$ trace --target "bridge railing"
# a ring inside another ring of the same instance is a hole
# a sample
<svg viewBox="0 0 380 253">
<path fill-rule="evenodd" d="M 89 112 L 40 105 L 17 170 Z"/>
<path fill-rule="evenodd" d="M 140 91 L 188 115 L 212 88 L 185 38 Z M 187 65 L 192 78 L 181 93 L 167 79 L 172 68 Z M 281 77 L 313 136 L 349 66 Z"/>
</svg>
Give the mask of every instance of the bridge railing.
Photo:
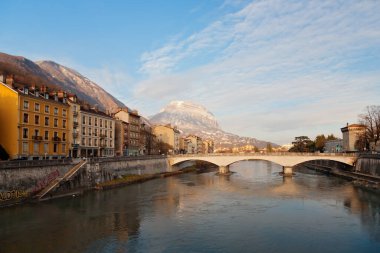
<svg viewBox="0 0 380 253">
<path fill-rule="evenodd" d="M 331 157 L 335 156 L 352 157 L 356 157 L 359 155 L 355 153 L 305 153 L 283 152 L 265 152 L 263 153 L 211 153 L 203 154 L 205 153 L 193 154 L 184 154 L 168 155 L 168 158 L 173 157 L 191 157 L 208 156 L 212 157 L 213 156 L 310 156 Z"/>
</svg>

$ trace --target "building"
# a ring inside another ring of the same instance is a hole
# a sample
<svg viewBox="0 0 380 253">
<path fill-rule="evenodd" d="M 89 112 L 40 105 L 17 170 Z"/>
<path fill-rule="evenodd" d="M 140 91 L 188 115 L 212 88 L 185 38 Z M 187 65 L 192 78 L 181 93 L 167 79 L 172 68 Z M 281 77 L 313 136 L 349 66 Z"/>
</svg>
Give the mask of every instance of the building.
<svg viewBox="0 0 380 253">
<path fill-rule="evenodd" d="M 342 139 L 338 139 L 336 140 L 329 140 L 325 142 L 324 151 L 326 153 L 339 153 L 343 151 L 343 141 Z"/>
<path fill-rule="evenodd" d="M 115 118 L 122 121 L 127 124 L 128 131 L 127 140 L 128 145 L 126 147 L 126 151 L 123 155 L 137 155 L 141 154 L 142 150 L 142 148 L 140 136 L 140 117 L 141 117 L 136 110 L 131 110 L 127 108 L 122 108 L 124 109 L 119 109 L 114 115 Z"/>
<path fill-rule="evenodd" d="M 70 107 L 69 119 L 71 126 L 70 125 L 71 130 L 71 134 L 69 135 L 70 151 L 70 156 L 76 158 L 80 157 L 80 149 L 81 133 L 80 128 L 81 130 L 80 117 L 80 105 L 77 103 L 77 99 L 76 95 L 70 94 L 68 94 L 68 100 L 67 100 Z"/>
<path fill-rule="evenodd" d="M 79 132 L 80 130 L 80 144 L 78 148 L 81 157 L 110 157 L 114 156 L 115 152 L 115 121 L 112 117 L 101 111 L 96 108 L 91 108 L 87 105 L 81 105 L 79 113 L 80 125 Z"/>
<path fill-rule="evenodd" d="M 203 142 L 201 138 L 195 135 L 189 135 L 186 137 L 187 145 L 187 153 L 190 154 L 198 154 L 203 152 Z"/>
<path fill-rule="evenodd" d="M 177 128 L 173 127 L 170 125 L 156 125 L 152 127 L 153 134 L 157 137 L 158 144 L 159 142 L 160 153 L 177 154 L 180 152 L 180 132 Z"/>
<path fill-rule="evenodd" d="M 214 144 L 213 140 L 208 139 L 208 140 L 203 141 L 204 150 L 203 150 L 205 154 L 209 153 L 213 153 L 214 151 Z"/>
<path fill-rule="evenodd" d="M 121 120 L 116 120 L 115 123 L 115 155 L 118 156 L 127 156 L 128 154 L 128 147 L 129 143 L 128 134 L 129 130 L 128 129 L 128 124 L 125 122 Z"/>
<path fill-rule="evenodd" d="M 143 117 L 140 118 L 141 126 L 140 138 L 141 146 L 141 154 L 144 155 L 149 155 L 158 154 L 158 147 L 157 138 L 153 133 L 152 125 L 151 124 L 148 120 Z"/>
<path fill-rule="evenodd" d="M 349 125 L 347 122 L 347 126 L 342 128 L 341 129 L 343 136 L 343 152 L 353 152 L 358 151 L 356 147 L 355 148 L 356 143 L 363 134 L 365 134 L 366 129 L 366 125 L 354 124 Z"/>
<path fill-rule="evenodd" d="M 7 76 L 5 83 L 0 82 L 0 143 L 9 155 L 11 159 L 31 159 L 35 160 L 44 159 L 57 159 L 69 156 L 69 145 L 70 123 L 69 113 L 70 107 L 67 103 L 66 93 L 61 91 L 57 92 L 48 92 L 46 87 L 37 88 L 33 86 L 18 84 L 14 84 L 12 76 Z"/>
</svg>

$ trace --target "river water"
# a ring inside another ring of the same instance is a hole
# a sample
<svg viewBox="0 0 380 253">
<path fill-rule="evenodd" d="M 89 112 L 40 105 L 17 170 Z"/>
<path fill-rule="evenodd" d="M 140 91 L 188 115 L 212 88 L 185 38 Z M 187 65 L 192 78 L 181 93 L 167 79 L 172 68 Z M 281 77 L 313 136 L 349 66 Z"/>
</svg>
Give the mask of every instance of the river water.
<svg viewBox="0 0 380 253">
<path fill-rule="evenodd" d="M 178 176 L 154 180 L 107 191 L 91 192 L 77 198 L 62 199 L 46 202 L 0 209 L 0 253 L 33 252 L 43 253 L 48 252 L 175 252 L 380 252 L 380 195 L 355 188 L 351 183 L 344 180 L 319 174 L 308 170 L 296 172 L 296 176 L 284 179 L 279 173 L 282 169 L 274 164 L 262 161 L 240 162 L 232 165 L 231 170 L 236 172 L 230 176 L 217 176 L 215 172 L 182 174 Z"/>
</svg>

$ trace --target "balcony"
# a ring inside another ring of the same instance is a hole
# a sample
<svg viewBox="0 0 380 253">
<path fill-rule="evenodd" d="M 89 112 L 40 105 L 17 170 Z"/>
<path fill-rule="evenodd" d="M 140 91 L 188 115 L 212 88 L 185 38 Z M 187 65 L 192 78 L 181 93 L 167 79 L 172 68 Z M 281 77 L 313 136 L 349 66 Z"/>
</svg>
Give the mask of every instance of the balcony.
<svg viewBox="0 0 380 253">
<path fill-rule="evenodd" d="M 41 136 L 32 136 L 32 139 L 35 141 L 42 141 L 43 139 L 43 137 Z"/>
<path fill-rule="evenodd" d="M 52 140 L 55 142 L 60 142 L 61 140 L 61 138 L 57 136 L 56 137 L 52 137 Z"/>
</svg>

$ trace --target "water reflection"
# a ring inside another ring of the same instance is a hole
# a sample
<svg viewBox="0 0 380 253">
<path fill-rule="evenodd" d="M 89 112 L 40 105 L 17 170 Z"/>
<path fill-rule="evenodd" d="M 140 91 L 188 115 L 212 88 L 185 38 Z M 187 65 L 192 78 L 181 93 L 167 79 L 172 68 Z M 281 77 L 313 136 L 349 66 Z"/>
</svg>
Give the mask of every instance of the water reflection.
<svg viewBox="0 0 380 253">
<path fill-rule="evenodd" d="M 355 188 L 350 182 L 308 171 L 297 171 L 296 176 L 284 178 L 279 175 L 281 166 L 263 161 L 241 162 L 232 165 L 230 169 L 235 172 L 230 177 L 216 176 L 214 172 L 198 174 L 194 173 L 150 181 L 145 183 L 107 191 L 90 193 L 80 198 L 56 200 L 35 205 L 20 206 L 0 210 L 0 238 L 1 252 L 190 252 L 306 252 L 319 252 L 326 250 L 334 252 L 376 252 L 380 244 L 380 199 L 378 195 Z"/>
</svg>

